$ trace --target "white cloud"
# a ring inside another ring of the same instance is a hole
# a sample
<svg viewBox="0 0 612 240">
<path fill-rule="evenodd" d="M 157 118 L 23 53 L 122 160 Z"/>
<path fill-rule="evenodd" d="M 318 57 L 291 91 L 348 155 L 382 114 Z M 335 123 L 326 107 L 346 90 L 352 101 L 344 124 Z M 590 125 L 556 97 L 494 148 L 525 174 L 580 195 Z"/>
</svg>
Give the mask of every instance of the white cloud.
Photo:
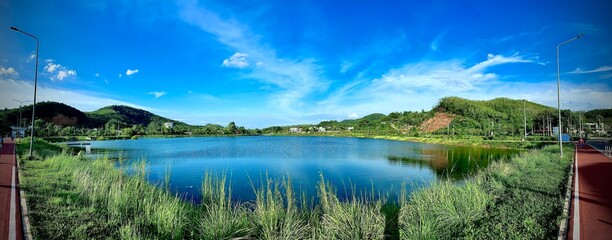
<svg viewBox="0 0 612 240">
<path fill-rule="evenodd" d="M 347 116 L 347 117 L 351 119 L 355 119 L 359 118 L 358 114 L 354 113 L 351 114 Z"/>
<path fill-rule="evenodd" d="M 596 73 L 603 72 L 612 71 L 612 66 L 604 66 L 591 70 L 586 70 L 579 68 L 577 68 L 573 71 L 568 73 L 575 74 L 579 74 Z"/>
<path fill-rule="evenodd" d="M 37 54 L 33 53 L 28 56 L 28 61 L 27 59 L 28 62 L 34 59 L 35 59 L 36 55 Z"/>
<path fill-rule="evenodd" d="M 470 67 L 464 67 L 462 61 L 452 60 L 441 62 L 421 62 L 413 64 L 408 64 L 401 68 L 389 71 L 380 78 L 373 81 L 371 87 L 377 92 L 400 92 L 407 93 L 417 90 L 454 92 L 461 92 L 475 89 L 480 84 L 493 80 L 497 80 L 498 76 L 494 73 L 490 73 L 486 71 L 489 67 L 497 65 L 509 63 L 518 63 L 533 62 L 530 60 L 526 60 L 516 54 L 510 57 L 499 55 L 487 54 L 487 60 L 477 63 Z"/>
<path fill-rule="evenodd" d="M 147 93 L 153 95 L 154 95 L 155 98 L 159 98 L 167 94 L 166 93 L 165 91 L 154 91 L 152 92 Z"/>
<path fill-rule="evenodd" d="M 57 75 L 51 77 L 52 80 L 60 80 L 60 81 L 67 77 L 72 76 L 76 76 L 76 71 L 72 70 L 62 70 L 58 71 Z"/>
<path fill-rule="evenodd" d="M 44 72 L 45 71 L 51 75 L 50 79 L 53 81 L 57 80 L 61 81 L 69 77 L 76 77 L 77 73 L 75 70 L 69 69 L 59 64 L 54 63 L 54 60 L 50 59 L 46 59 L 47 64 L 44 68 Z"/>
<path fill-rule="evenodd" d="M 118 77 L 121 78 L 122 76 L 122 74 L 118 74 Z"/>
<path fill-rule="evenodd" d="M 55 64 L 51 62 L 49 62 L 44 68 L 44 70 L 50 73 L 54 73 L 57 69 L 61 67 L 61 65 L 59 64 Z"/>
<path fill-rule="evenodd" d="M 96 74 L 93 76 L 98 77 L 101 75 L 99 73 L 94 73 Z"/>
<path fill-rule="evenodd" d="M 0 75 L 16 75 L 14 76 L 18 75 L 18 72 L 12 67 L 5 68 L 1 66 L 0 67 Z"/>
<path fill-rule="evenodd" d="M 139 70 L 137 69 L 131 70 L 133 69 L 127 69 L 126 74 L 125 72 L 126 76 L 130 76 L 135 74 L 139 72 Z"/>
<path fill-rule="evenodd" d="M 233 55 L 229 58 L 224 60 L 222 64 L 222 66 L 226 67 L 239 68 L 244 68 L 249 66 L 249 63 L 247 59 L 248 55 L 244 53 L 240 53 L 238 52 Z"/>
<path fill-rule="evenodd" d="M 443 97 L 455 95 L 474 99 L 493 98 L 501 96 L 513 97 L 510 93 L 521 93 L 523 85 L 514 85 L 499 82 L 499 75 L 489 70 L 493 66 L 503 64 L 532 62 L 516 54 L 509 57 L 498 55 L 489 54 L 486 60 L 467 66 L 464 61 L 454 59 L 440 62 L 422 62 L 407 64 L 402 67 L 388 71 L 377 78 L 369 80 L 359 79 L 348 83 L 329 94 L 327 98 L 316 103 L 315 109 L 308 112 L 322 114 L 344 112 L 348 111 L 359 114 L 366 114 L 378 112 L 383 113 L 408 110 L 412 111 L 429 110 Z"/>
<path fill-rule="evenodd" d="M 107 97 L 100 97 L 98 93 L 90 92 L 84 92 L 55 88 L 49 87 L 39 82 L 37 89 L 37 102 L 48 101 L 60 102 L 74 107 L 83 111 L 92 111 L 110 105 L 124 105 L 146 110 L 150 111 L 157 110 L 147 107 L 121 101 Z M 20 99 L 25 97 L 23 96 L 32 96 L 33 88 L 33 83 L 26 81 L 10 79 L 4 79 L 0 78 L 0 108 L 16 108 L 20 104 L 10 99 Z"/>
</svg>

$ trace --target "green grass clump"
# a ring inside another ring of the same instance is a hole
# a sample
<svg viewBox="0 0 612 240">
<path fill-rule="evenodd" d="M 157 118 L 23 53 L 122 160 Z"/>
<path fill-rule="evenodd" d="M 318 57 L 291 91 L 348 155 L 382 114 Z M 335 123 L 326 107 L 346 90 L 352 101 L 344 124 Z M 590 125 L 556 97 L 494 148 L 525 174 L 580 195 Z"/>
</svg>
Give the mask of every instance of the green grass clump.
<svg viewBox="0 0 612 240">
<path fill-rule="evenodd" d="M 475 182 L 469 181 L 462 185 L 456 185 L 448 181 L 444 181 L 435 183 L 426 189 L 413 192 L 407 202 L 405 199 L 401 202 L 401 208 L 399 217 L 400 235 L 402 239 L 441 239 L 451 237 L 462 237 L 474 229 L 474 221 L 479 219 L 484 215 L 488 203 L 490 202 L 491 196 L 487 193 Z"/>
<path fill-rule="evenodd" d="M 227 184 L 227 175 L 219 176 L 206 172 L 202 182 L 202 193 L 203 199 L 201 205 L 201 210 L 196 220 L 196 231 L 198 239 L 211 239 L 209 240 L 219 239 L 248 238 L 252 230 L 248 217 L 246 208 L 241 204 L 232 202 L 231 197 L 232 188 L 231 184 Z"/>
<path fill-rule="evenodd" d="M 326 182 L 321 173 L 318 187 L 318 195 L 321 202 L 320 207 L 322 214 L 320 223 L 318 233 L 325 238 L 334 239 L 380 239 L 384 236 L 385 224 L 385 216 L 381 212 L 382 204 L 382 200 L 374 200 L 371 191 L 369 196 L 358 196 L 352 186 L 352 194 L 349 200 L 343 202 L 338 199 L 338 196 L 331 183 Z"/>
</svg>

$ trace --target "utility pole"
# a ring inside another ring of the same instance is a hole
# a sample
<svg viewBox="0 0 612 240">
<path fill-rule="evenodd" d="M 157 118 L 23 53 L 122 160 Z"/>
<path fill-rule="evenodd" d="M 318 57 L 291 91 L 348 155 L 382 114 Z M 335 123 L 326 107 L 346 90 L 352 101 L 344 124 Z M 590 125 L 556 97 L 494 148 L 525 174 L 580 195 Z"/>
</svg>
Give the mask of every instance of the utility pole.
<svg viewBox="0 0 612 240">
<path fill-rule="evenodd" d="M 566 41 L 563 42 L 557 45 L 556 50 L 557 73 L 557 96 L 558 110 L 558 114 L 559 120 L 558 118 L 559 129 L 558 138 L 560 150 L 560 156 L 563 157 L 562 144 L 562 122 L 561 118 L 560 99 L 560 69 L 559 50 L 561 45 L 565 44 L 578 39 L 584 35 L 580 34 L 575 37 Z"/>
<path fill-rule="evenodd" d="M 19 108 L 19 116 L 18 127 L 22 127 L 22 104 L 28 102 L 29 102 L 29 100 L 23 101 L 21 101 L 14 99 L 13 100 L 20 103 Z"/>
<path fill-rule="evenodd" d="M 524 139 L 526 139 L 527 135 L 527 130 L 526 126 L 527 128 L 526 121 L 526 114 L 525 101 L 526 103 L 525 99 L 523 100 L 524 110 L 523 108 L 524 112 Z"/>
<path fill-rule="evenodd" d="M 39 39 L 35 36 L 31 34 L 21 30 L 15 27 L 10 27 L 10 29 L 15 31 L 26 35 L 36 40 L 36 59 L 35 68 L 34 87 L 32 116 L 31 123 L 30 143 L 29 154 L 29 158 L 32 159 L 33 149 L 34 130 L 35 126 L 34 127 L 35 119 L 35 109 L 36 105 L 37 89 L 37 82 L 39 55 Z"/>
</svg>

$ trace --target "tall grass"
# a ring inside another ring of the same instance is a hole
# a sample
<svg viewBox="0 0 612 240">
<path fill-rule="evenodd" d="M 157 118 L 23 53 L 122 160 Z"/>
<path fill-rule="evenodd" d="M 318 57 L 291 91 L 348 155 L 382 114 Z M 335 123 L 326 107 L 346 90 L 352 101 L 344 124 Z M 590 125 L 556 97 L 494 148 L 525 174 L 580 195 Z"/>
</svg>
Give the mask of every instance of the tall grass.
<svg viewBox="0 0 612 240">
<path fill-rule="evenodd" d="M 246 209 L 242 204 L 232 202 L 231 197 L 232 190 L 231 183 L 227 185 L 227 174 L 219 176 L 206 172 L 202 182 L 202 197 L 201 210 L 197 216 L 196 225 L 197 238 L 202 239 L 246 239 L 251 234 L 252 230 Z"/>
<path fill-rule="evenodd" d="M 509 160 L 494 163 L 471 179 L 459 186 L 448 182 L 438 182 L 425 189 L 413 192 L 409 197 L 402 197 L 399 217 L 400 235 L 402 239 L 452 239 L 456 238 L 501 239 L 543 239 L 556 237 L 557 226 L 561 211 L 564 188 L 571 156 L 573 156 L 571 148 L 566 148 L 565 157 L 559 158 L 558 147 L 549 146 L 540 150 L 527 152 Z"/>
<path fill-rule="evenodd" d="M 465 232 L 470 232 L 474 227 L 474 222 L 483 216 L 487 206 L 490 202 L 491 196 L 484 191 L 475 181 L 468 181 L 462 185 L 455 185 L 448 181 L 444 181 L 435 183 L 427 189 L 413 192 L 408 201 L 404 199 L 401 206 L 399 222 L 400 228 L 400 235 L 402 239 L 442 239 L 452 237 L 462 237 Z"/>
<path fill-rule="evenodd" d="M 385 217 L 381 212 L 382 200 L 374 200 L 372 191 L 369 197 L 365 195 L 357 195 L 355 187 L 351 187 L 351 195 L 349 200 L 344 202 L 339 200 L 332 184 L 326 181 L 321 173 L 317 191 L 320 201 L 320 208 L 322 212 L 320 225 L 317 233 L 325 238 L 336 239 L 381 239 L 384 235 L 385 221 Z"/>
</svg>

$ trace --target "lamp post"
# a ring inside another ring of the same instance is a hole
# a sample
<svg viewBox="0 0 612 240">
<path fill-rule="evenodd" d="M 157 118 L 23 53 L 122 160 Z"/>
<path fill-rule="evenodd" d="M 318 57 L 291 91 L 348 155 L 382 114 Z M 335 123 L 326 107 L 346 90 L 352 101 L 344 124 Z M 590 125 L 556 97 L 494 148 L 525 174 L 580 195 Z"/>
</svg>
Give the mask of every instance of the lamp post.
<svg viewBox="0 0 612 240">
<path fill-rule="evenodd" d="M 15 27 L 11 27 L 9 28 L 13 30 L 24 34 L 35 39 L 36 41 L 36 58 L 34 86 L 33 107 L 32 111 L 31 128 L 31 133 L 29 155 L 31 159 L 32 157 L 33 149 L 34 129 L 35 113 L 36 97 L 37 83 L 38 63 L 39 43 L 39 39 L 35 36 L 26 32 L 23 31 Z"/>
<path fill-rule="evenodd" d="M 560 156 L 563 157 L 562 146 L 562 124 L 561 120 L 560 99 L 560 76 L 559 55 L 559 50 L 561 45 L 565 44 L 578 39 L 584 35 L 585 34 L 580 34 L 573 38 L 563 42 L 557 45 L 556 50 L 557 71 L 557 80 L 558 110 L 558 118 L 559 118 L 558 122 L 559 126 L 558 131 L 559 131 L 558 135 L 559 139 L 558 138 L 560 149 Z"/>
<path fill-rule="evenodd" d="M 22 104 L 26 102 L 29 102 L 29 100 L 27 101 L 21 101 L 14 99 L 13 100 L 20 103 L 19 108 L 19 119 L 18 126 L 20 127 L 22 126 L 21 122 L 22 120 L 22 116 L 21 112 Z"/>
<path fill-rule="evenodd" d="M 524 138 L 522 139 L 526 140 L 527 134 L 527 133 L 526 126 L 527 128 L 526 121 L 526 111 L 525 104 L 526 100 L 524 99 L 523 99 L 524 115 Z"/>
</svg>

